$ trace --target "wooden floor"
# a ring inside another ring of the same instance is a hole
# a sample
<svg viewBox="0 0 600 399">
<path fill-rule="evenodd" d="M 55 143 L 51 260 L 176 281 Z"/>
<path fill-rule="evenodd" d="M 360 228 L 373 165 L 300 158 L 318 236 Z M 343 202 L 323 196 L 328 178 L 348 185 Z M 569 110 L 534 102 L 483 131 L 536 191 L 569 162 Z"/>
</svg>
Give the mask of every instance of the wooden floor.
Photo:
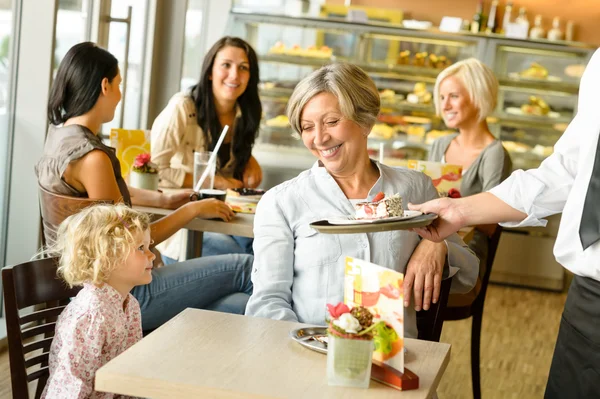
<svg viewBox="0 0 600 399">
<path fill-rule="evenodd" d="M 567 293 L 554 293 L 491 285 L 488 290 L 484 313 L 481 350 L 482 396 L 487 399 L 534 398 L 542 398 L 544 391 L 561 315 Z M 472 397 L 470 366 L 470 337 L 471 319 L 463 321 L 445 322 L 441 340 L 452 344 L 451 360 L 438 390 L 438 398 L 467 398 Z M 11 398 L 10 377 L 7 352 L 1 352 L 0 357 L 0 398 Z"/>
</svg>

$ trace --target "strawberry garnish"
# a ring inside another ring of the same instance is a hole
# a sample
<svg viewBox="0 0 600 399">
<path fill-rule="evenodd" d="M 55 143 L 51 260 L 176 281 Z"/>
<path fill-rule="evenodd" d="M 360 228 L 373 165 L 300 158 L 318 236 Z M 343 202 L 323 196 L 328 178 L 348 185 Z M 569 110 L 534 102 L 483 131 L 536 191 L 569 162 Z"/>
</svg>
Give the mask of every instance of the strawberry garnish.
<svg viewBox="0 0 600 399">
<path fill-rule="evenodd" d="M 382 192 L 380 192 L 374 197 L 372 202 L 376 202 L 380 201 L 385 198 L 385 194 Z"/>
</svg>

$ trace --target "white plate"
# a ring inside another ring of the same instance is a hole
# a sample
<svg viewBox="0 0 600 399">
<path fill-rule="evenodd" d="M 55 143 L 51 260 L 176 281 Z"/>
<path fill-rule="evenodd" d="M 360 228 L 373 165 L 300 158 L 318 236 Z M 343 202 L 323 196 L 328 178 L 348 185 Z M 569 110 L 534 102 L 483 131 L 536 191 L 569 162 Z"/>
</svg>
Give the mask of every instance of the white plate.
<svg viewBox="0 0 600 399">
<path fill-rule="evenodd" d="M 549 111 L 548 114 L 544 115 L 527 114 L 523 112 L 520 108 L 514 107 L 507 107 L 505 111 L 506 113 L 515 115 L 524 116 L 542 117 L 553 118 L 558 118 L 560 117 L 560 113 L 553 111 Z"/>
<path fill-rule="evenodd" d="M 369 220 L 363 220 L 349 219 L 351 218 L 341 216 L 337 217 L 328 218 L 327 222 L 333 225 L 358 225 L 363 224 L 378 223 L 398 221 L 410 219 L 414 218 L 423 214 L 419 211 L 405 210 L 403 216 L 390 217 L 386 218 L 377 219 Z"/>
<path fill-rule="evenodd" d="M 238 203 L 258 203 L 262 196 L 260 195 L 251 195 L 249 196 L 227 196 L 227 201 Z"/>
</svg>

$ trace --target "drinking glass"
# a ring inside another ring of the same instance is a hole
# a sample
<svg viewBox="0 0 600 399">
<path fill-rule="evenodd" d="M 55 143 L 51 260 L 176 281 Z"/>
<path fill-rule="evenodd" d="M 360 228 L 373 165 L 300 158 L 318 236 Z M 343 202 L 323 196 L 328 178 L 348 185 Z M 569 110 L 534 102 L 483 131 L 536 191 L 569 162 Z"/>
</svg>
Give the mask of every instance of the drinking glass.
<svg viewBox="0 0 600 399">
<path fill-rule="evenodd" d="M 198 181 L 206 169 L 210 169 L 209 170 L 208 174 L 201 186 L 197 190 L 204 189 L 213 189 L 214 185 L 215 169 L 215 162 L 209 165 L 209 163 L 212 152 L 208 151 L 204 151 L 202 152 L 194 152 L 194 166 L 193 179 L 194 183 L 193 188 L 195 189 Z"/>
</svg>

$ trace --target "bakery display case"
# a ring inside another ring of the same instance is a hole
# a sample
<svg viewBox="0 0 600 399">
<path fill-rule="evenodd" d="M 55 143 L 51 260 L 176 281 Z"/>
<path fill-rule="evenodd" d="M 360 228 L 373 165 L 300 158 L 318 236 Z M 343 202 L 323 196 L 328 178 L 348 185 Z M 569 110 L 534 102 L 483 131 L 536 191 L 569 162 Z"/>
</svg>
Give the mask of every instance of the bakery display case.
<svg viewBox="0 0 600 399">
<path fill-rule="evenodd" d="M 371 156 L 392 165 L 406 165 L 407 161 L 425 159 L 432 142 L 439 137 L 452 133 L 435 114 L 432 95 L 435 80 L 440 70 L 453 63 L 473 56 L 493 68 L 500 85 L 496 111 L 487 119 L 492 133 L 501 140 L 511 156 L 514 170 L 534 168 L 553 152 L 553 147 L 576 113 L 579 79 L 594 49 L 579 43 L 507 39 L 497 35 L 462 33 L 446 33 L 433 29 L 424 30 L 406 29 L 399 24 L 397 15 L 387 21 L 382 14 L 363 22 L 346 21 L 340 10 L 325 13 L 288 15 L 255 14 L 234 9 L 230 12 L 227 33 L 245 38 L 256 49 L 260 62 L 261 80 L 260 93 L 264 111 L 259 137 L 253 153 L 263 168 L 264 176 L 262 187 L 268 188 L 294 177 L 314 164 L 315 159 L 304 146 L 299 135 L 293 132 L 284 113 L 288 99 L 298 81 L 314 70 L 325 64 L 338 61 L 350 62 L 361 66 L 375 81 L 381 96 L 381 114 L 369 137 L 368 147 Z M 548 228 L 504 229 L 492 275 L 492 281 L 557 290 L 563 289 L 564 271 L 554 260 L 552 250 L 560 217 L 550 217 Z"/>
<path fill-rule="evenodd" d="M 284 151 L 302 169 L 309 167 L 315 160 L 303 146 L 299 136 L 292 131 L 285 115 L 287 101 L 297 82 L 315 69 L 330 62 L 351 62 L 360 66 L 374 79 L 380 92 L 382 104 L 381 115 L 370 136 L 369 151 L 372 156 L 394 165 L 404 165 L 407 159 L 425 159 L 432 142 L 440 136 L 452 133 L 435 114 L 432 96 L 434 82 L 439 72 L 454 62 L 471 57 L 478 58 L 494 69 L 500 84 L 497 109 L 488 121 L 493 134 L 503 141 L 512 158 L 515 169 L 536 167 L 552 152 L 552 148 L 574 115 L 577 104 L 577 92 L 580 75 L 592 52 L 592 48 L 572 43 L 505 39 L 492 35 L 441 32 L 433 29 L 419 30 L 402 28 L 397 22 L 402 15 L 392 15 L 385 20 L 384 14 L 368 11 L 373 18 L 361 23 L 344 20 L 342 11 L 323 6 L 318 14 L 277 15 L 252 13 L 234 9 L 230 13 L 227 33 L 245 38 L 250 42 L 259 56 L 261 75 L 260 92 L 264 115 L 256 150 L 264 165 L 280 168 L 278 154 Z"/>
<path fill-rule="evenodd" d="M 406 29 L 380 19 L 358 23 L 331 16 L 340 13 L 329 10 L 330 17 L 256 14 L 232 10 L 226 33 L 245 38 L 255 49 L 259 58 L 261 75 L 260 94 L 264 112 L 260 133 L 255 149 L 255 156 L 266 169 L 267 185 L 272 181 L 268 175 L 281 172 L 280 154 L 285 153 L 287 164 L 301 165 L 300 171 L 309 167 L 316 160 L 304 147 L 298 135 L 293 132 L 285 115 L 287 101 L 298 81 L 317 68 L 332 62 L 350 62 L 361 66 L 374 80 L 380 92 L 382 103 L 382 111 L 378 122 L 373 128 L 368 144 L 370 154 L 390 164 L 403 165 L 409 159 L 424 159 L 434 138 L 451 132 L 446 130 L 440 118 L 436 117 L 432 98 L 433 86 L 438 73 L 447 66 L 457 61 L 471 57 L 482 57 L 485 49 L 483 37 Z"/>
<path fill-rule="evenodd" d="M 500 84 L 497 109 L 490 127 L 494 134 L 502 140 L 505 147 L 511 155 L 514 169 L 524 169 L 535 168 L 548 156 L 552 154 L 554 145 L 560 137 L 576 113 L 578 88 L 580 76 L 594 49 L 578 44 L 565 42 L 556 44 L 552 44 L 546 41 L 532 41 L 497 39 L 490 39 L 487 45 L 485 60 L 492 66 Z"/>
</svg>

